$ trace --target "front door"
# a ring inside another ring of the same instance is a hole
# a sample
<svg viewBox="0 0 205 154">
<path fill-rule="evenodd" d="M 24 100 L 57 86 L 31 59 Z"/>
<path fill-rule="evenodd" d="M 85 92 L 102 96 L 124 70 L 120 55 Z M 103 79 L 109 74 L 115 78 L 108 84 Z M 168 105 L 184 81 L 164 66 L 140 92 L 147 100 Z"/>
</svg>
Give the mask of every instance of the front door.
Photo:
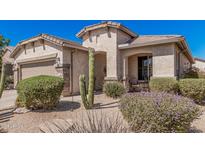
<svg viewBox="0 0 205 154">
<path fill-rule="evenodd" d="M 141 56 L 143 57 L 138 57 L 138 80 L 142 80 L 147 81 L 149 80 L 151 75 L 152 75 L 152 58 L 149 56 Z"/>
</svg>

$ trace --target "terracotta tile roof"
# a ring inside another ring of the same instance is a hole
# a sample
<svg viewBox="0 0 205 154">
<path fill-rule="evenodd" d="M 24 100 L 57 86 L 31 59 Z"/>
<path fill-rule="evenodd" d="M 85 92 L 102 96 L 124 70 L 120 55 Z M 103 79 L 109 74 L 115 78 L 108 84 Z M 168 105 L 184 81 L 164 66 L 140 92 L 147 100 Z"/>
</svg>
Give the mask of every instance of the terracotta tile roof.
<svg viewBox="0 0 205 154">
<path fill-rule="evenodd" d="M 56 44 L 60 46 L 64 46 L 72 48 L 74 48 L 87 51 L 88 49 L 80 44 L 77 43 L 72 41 L 68 40 L 58 37 L 48 34 L 43 33 L 39 35 L 38 35 L 22 41 L 18 43 L 14 49 L 13 48 L 14 52 L 12 52 L 11 57 L 13 56 L 20 46 L 22 46 L 22 45 L 36 41 L 40 39 L 43 39 L 52 43 Z"/>
<path fill-rule="evenodd" d="M 120 49 L 124 49 L 136 47 L 142 46 L 153 45 L 161 44 L 165 43 L 178 42 L 185 39 L 184 38 L 184 37 L 180 35 L 140 35 L 136 38 L 134 38 L 123 44 L 118 45 Z"/>
<path fill-rule="evenodd" d="M 119 29 L 123 31 L 133 37 L 137 37 L 138 35 L 133 32 L 126 27 L 120 23 L 111 21 L 107 21 L 103 22 L 91 25 L 84 27 L 81 31 L 76 34 L 76 36 L 80 38 L 86 33 L 90 31 L 95 30 L 101 28 L 110 27 Z"/>
<path fill-rule="evenodd" d="M 129 45 L 139 44 L 151 42 L 158 41 L 166 40 L 175 38 L 179 38 L 183 36 L 179 35 L 138 35 L 140 36 L 134 39 L 130 42 L 127 42 L 131 44 Z"/>
</svg>

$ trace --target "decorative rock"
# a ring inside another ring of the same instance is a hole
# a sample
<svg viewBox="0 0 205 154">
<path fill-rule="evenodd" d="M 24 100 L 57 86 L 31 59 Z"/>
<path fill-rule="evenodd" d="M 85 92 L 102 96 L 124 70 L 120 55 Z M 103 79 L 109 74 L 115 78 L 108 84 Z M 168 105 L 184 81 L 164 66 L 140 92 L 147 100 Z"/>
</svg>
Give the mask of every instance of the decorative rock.
<svg viewBox="0 0 205 154">
<path fill-rule="evenodd" d="M 13 111 L 13 113 L 18 114 L 22 114 L 32 111 L 28 109 L 27 109 L 24 107 L 20 108 L 17 108 L 17 109 Z"/>
<path fill-rule="evenodd" d="M 48 121 L 40 125 L 39 124 L 39 128 L 42 132 L 47 133 L 66 133 L 66 130 L 71 127 L 72 127 L 73 123 L 71 119 L 63 120 L 65 119 L 55 119 L 51 122 L 48 122 Z"/>
</svg>

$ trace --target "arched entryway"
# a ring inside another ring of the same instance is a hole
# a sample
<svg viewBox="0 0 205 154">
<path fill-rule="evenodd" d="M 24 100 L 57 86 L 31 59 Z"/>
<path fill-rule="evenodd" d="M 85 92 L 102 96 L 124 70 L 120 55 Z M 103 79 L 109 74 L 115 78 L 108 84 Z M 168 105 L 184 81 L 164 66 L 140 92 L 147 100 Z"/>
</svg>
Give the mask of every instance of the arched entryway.
<svg viewBox="0 0 205 154">
<path fill-rule="evenodd" d="M 106 70 L 107 72 L 106 63 L 106 53 L 104 52 L 96 52 L 95 57 L 95 90 L 102 90 L 103 85 L 104 83 L 104 79 L 106 76 Z"/>
</svg>

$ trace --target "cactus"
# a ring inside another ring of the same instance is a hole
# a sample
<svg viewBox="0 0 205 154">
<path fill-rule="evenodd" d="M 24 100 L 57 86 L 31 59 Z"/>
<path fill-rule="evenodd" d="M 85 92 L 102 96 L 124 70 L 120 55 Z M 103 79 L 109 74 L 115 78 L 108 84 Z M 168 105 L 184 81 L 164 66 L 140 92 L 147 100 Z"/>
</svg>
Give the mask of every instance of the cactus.
<svg viewBox="0 0 205 154">
<path fill-rule="evenodd" d="M 85 78 L 85 75 L 80 75 L 79 80 L 80 92 L 82 101 L 86 109 L 88 109 L 92 108 L 94 101 L 94 53 L 93 49 L 89 48 L 89 75 L 88 90 L 87 90 Z"/>
<path fill-rule="evenodd" d="M 5 81 L 5 65 L 3 62 L 2 65 L 1 75 L 0 84 L 0 99 L 1 97 L 4 89 Z"/>
</svg>

